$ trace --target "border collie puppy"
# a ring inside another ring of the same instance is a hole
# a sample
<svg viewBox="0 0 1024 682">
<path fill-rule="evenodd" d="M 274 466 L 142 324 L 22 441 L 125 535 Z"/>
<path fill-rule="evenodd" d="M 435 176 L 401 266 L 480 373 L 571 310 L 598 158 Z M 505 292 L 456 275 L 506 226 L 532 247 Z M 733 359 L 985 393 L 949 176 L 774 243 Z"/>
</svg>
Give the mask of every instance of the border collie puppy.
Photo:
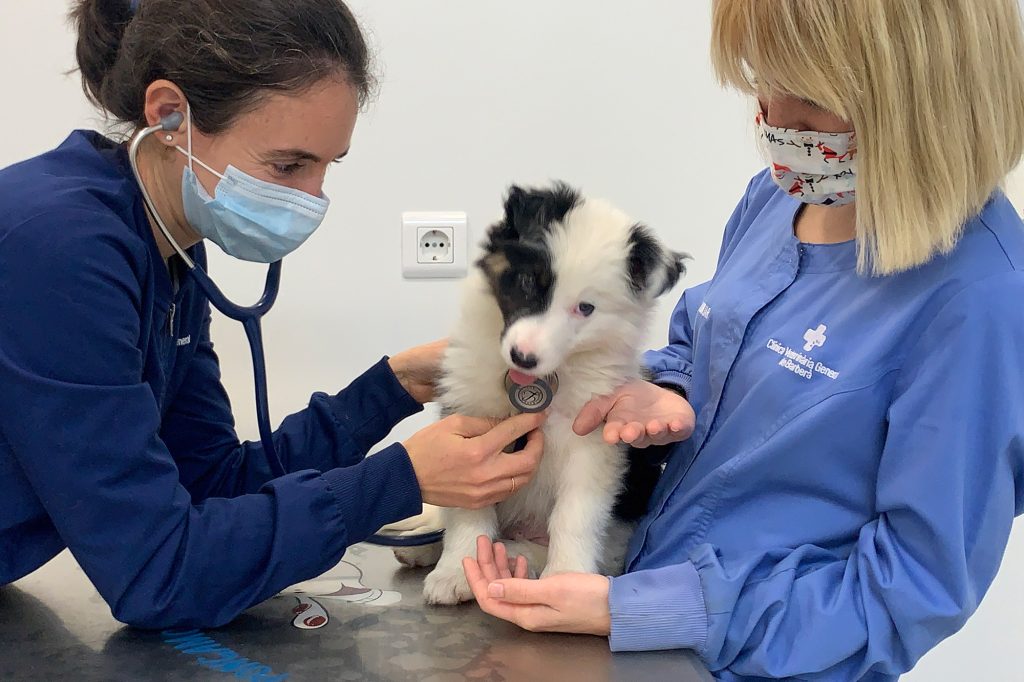
<svg viewBox="0 0 1024 682">
<path fill-rule="evenodd" d="M 453 604 L 473 598 L 461 565 L 463 557 L 475 555 L 477 537 L 549 540 L 542 575 L 572 572 L 621 572 L 622 546 L 626 539 L 608 540 L 612 514 L 628 463 L 625 448 L 603 442 L 601 430 L 582 438 L 572 431 L 573 420 L 588 401 L 640 376 L 640 353 L 656 298 L 672 289 L 683 272 L 683 255 L 666 249 L 648 230 L 605 201 L 587 198 L 562 183 L 534 190 L 513 186 L 507 195 L 504 218 L 489 229 L 482 255 L 466 280 L 460 317 L 451 336 L 439 388 L 442 412 L 503 419 L 520 411 L 548 409 L 550 415 L 544 427 L 545 453 L 534 478 L 501 504 L 481 510 L 443 509 L 445 533 L 442 553 L 423 590 L 428 604 Z M 537 545 L 516 542 L 509 547 L 510 556 L 522 553 L 537 562 Z M 605 561 L 608 549 L 618 554 L 611 567 Z M 402 562 L 425 564 L 424 560 L 399 556 Z"/>
</svg>

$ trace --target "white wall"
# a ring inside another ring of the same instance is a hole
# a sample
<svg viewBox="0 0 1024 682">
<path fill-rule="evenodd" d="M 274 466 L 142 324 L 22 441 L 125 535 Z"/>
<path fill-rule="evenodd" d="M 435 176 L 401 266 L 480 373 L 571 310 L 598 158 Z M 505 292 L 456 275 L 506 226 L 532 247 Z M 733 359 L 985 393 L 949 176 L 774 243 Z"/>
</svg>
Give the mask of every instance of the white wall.
<svg viewBox="0 0 1024 682">
<path fill-rule="evenodd" d="M 383 71 L 381 96 L 360 123 L 351 157 L 330 175 L 326 192 L 335 200 L 327 223 L 304 248 L 285 262 L 283 294 L 266 325 L 273 416 L 277 419 L 304 406 L 312 390 L 337 390 L 382 355 L 443 336 L 454 317 L 458 286 L 451 282 L 408 282 L 401 280 L 399 216 L 403 210 L 464 210 L 469 212 L 474 243 L 497 213 L 506 184 L 561 178 L 608 198 L 657 230 L 669 243 L 694 255 L 689 285 L 710 277 L 724 223 L 758 162 L 751 143 L 748 104 L 714 85 L 708 62 L 708 3 L 650 0 L 634 3 L 596 3 L 591 0 L 520 0 L 515 3 L 473 0 L 358 0 L 352 3 L 372 32 Z M 6 95 L 0 111 L 0 167 L 57 145 L 71 128 L 102 125 L 81 96 L 76 77 L 61 75 L 73 66 L 73 38 L 64 21 L 65 3 L 0 1 L 0 87 Z M 925 659 L 911 680 L 1019 679 L 1012 656 L 1024 633 L 1017 606 L 1024 603 L 1024 533 L 1019 525 L 1003 571 L 982 609 L 965 631 Z M 248 352 L 241 329 L 218 318 L 213 331 L 243 437 L 256 437 Z M 253 300 L 261 287 L 262 269 L 230 261 L 212 248 L 213 275 L 236 299 Z M 649 342 L 660 345 L 672 301 L 666 300 Z M 400 439 L 432 417 L 424 414 L 395 430 Z M 1024 206 L 1024 177 L 1014 186 Z M 994 661 L 982 676 L 978 661 Z"/>
</svg>

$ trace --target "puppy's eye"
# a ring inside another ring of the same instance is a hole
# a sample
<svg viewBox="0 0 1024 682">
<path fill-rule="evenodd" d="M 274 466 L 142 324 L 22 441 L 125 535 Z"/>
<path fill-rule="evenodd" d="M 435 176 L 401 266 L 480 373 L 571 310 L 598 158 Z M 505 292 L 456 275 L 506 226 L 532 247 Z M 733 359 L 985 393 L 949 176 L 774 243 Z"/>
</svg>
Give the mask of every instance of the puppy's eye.
<svg viewBox="0 0 1024 682">
<path fill-rule="evenodd" d="M 577 305 L 575 312 L 584 317 L 589 317 L 594 313 L 596 309 L 594 305 L 586 302 L 582 302 Z"/>
</svg>

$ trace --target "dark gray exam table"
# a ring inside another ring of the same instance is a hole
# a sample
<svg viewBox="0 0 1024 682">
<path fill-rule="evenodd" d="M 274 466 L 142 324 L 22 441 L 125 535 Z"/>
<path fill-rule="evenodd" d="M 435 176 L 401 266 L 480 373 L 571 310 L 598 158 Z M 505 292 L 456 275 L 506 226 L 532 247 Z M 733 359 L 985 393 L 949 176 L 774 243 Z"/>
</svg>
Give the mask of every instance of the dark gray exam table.
<svg viewBox="0 0 1024 682">
<path fill-rule="evenodd" d="M 4 681 L 72 680 L 93 682 L 130 680 L 247 681 L 308 680 L 405 682 L 501 682 L 708 681 L 712 678 L 694 655 L 683 651 L 612 655 L 604 638 L 529 633 L 482 613 L 473 603 L 454 608 L 425 608 L 420 593 L 424 570 L 401 569 L 388 549 L 370 545 L 351 547 L 342 562 L 324 576 L 251 609 L 227 627 L 208 631 L 144 632 L 120 626 L 67 551 L 31 576 L 0 590 L 0 679 Z"/>
</svg>

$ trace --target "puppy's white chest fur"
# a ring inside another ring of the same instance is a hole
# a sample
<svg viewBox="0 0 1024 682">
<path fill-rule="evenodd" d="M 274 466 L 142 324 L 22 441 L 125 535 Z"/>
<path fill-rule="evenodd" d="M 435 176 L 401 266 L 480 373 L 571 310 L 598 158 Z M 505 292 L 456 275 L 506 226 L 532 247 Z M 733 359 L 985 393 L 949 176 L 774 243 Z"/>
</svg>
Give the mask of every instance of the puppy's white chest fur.
<svg viewBox="0 0 1024 682">
<path fill-rule="evenodd" d="M 565 482 L 573 476 L 596 496 L 603 499 L 617 494 L 625 465 L 625 455 L 622 447 L 605 444 L 599 430 L 586 436 L 578 436 L 573 429 L 573 424 L 582 407 L 594 396 L 606 394 L 632 376 L 611 376 L 606 372 L 588 372 L 570 362 L 559 373 L 559 387 L 548 410 L 548 419 L 542 428 L 545 444 L 544 455 L 533 479 L 524 485 L 520 484 L 516 493 L 506 501 L 497 505 L 497 537 L 509 538 L 512 530 L 530 529 L 541 535 L 548 535 L 548 523 L 558 495 L 572 487 Z M 506 364 L 498 358 L 492 365 L 487 357 L 465 358 L 460 368 L 455 361 L 460 354 L 452 354 L 444 386 L 443 406 L 446 412 L 482 417 L 506 417 L 516 413 L 505 389 L 504 375 Z M 490 380 L 484 380 L 483 373 L 492 374 Z"/>
<path fill-rule="evenodd" d="M 442 557 L 425 582 L 425 597 L 429 603 L 450 604 L 472 598 L 461 567 L 462 557 L 474 555 L 478 535 L 506 539 L 512 556 L 525 552 L 535 568 L 543 567 L 543 575 L 562 573 L 616 572 L 622 568 L 603 561 L 605 540 L 615 499 L 620 489 L 626 464 L 623 448 L 604 443 L 600 430 L 586 436 L 579 436 L 573 430 L 573 423 L 581 407 L 593 396 L 609 392 L 616 385 L 610 380 L 597 382 L 586 388 L 563 371 L 559 373 L 560 387 L 549 409 L 549 417 L 544 426 L 544 454 L 532 480 L 518 488 L 514 495 L 494 507 L 482 510 L 444 509 L 445 535 Z M 445 411 L 478 416 L 505 416 L 514 413 L 500 375 L 484 384 L 466 383 L 460 380 L 458 371 L 451 367 L 444 383 L 453 385 L 445 394 Z M 514 542 L 517 537 L 524 539 L 546 537 L 547 551 L 528 542 Z M 475 385 L 477 394 L 473 400 L 471 387 Z M 451 400 L 457 394 L 467 400 Z M 622 561 L 620 556 L 609 561 Z"/>
</svg>

